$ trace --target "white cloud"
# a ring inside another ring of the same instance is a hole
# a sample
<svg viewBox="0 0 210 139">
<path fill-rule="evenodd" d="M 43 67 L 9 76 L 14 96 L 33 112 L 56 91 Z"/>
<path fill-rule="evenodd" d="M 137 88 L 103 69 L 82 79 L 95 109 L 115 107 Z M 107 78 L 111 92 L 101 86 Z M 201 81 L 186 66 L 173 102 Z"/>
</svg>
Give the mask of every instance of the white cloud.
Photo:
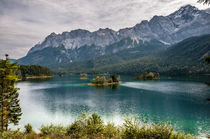
<svg viewBox="0 0 210 139">
<path fill-rule="evenodd" d="M 141 22 L 141 20 L 148 20 L 155 15 L 167 15 L 173 12 L 178 9 L 182 6 L 187 4 L 191 4 L 201 9 L 209 8 L 207 7 L 209 6 L 200 4 L 196 2 L 197 0 L 151 0 L 0 0 L 0 59 L 5 53 L 9 53 L 12 58 L 19 58 L 26 55 L 27 51 L 37 43 L 43 40 L 46 36 L 52 32 L 61 33 L 64 31 L 68 31 L 79 28 L 86 29 L 93 31 L 97 30 L 99 28 L 104 28 L 108 27 L 117 30 L 121 28 L 130 27 L 136 24 Z"/>
</svg>

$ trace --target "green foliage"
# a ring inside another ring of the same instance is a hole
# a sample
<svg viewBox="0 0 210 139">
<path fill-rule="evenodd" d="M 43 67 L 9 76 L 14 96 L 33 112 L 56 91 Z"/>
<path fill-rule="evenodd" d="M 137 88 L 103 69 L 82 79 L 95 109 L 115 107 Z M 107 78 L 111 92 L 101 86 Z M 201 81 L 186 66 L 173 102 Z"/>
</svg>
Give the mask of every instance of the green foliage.
<svg viewBox="0 0 210 139">
<path fill-rule="evenodd" d="M 140 124 L 136 117 L 135 118 L 133 121 L 132 118 L 128 118 L 128 116 L 125 120 L 124 127 L 123 138 L 128 139 L 130 139 L 137 138 L 139 130 L 140 130 L 139 128 Z"/>
<path fill-rule="evenodd" d="M 86 128 L 88 136 L 89 135 L 93 135 L 93 136 L 97 135 L 101 135 L 102 134 L 104 130 L 104 126 L 103 122 L 98 114 L 94 113 L 92 115 L 87 118 L 87 123 Z"/>
<path fill-rule="evenodd" d="M 24 79 L 25 78 L 35 76 L 51 76 L 53 75 L 52 71 L 45 67 L 44 67 L 37 65 L 32 65 L 28 66 L 24 65 L 21 65 L 19 69 L 19 77 Z"/>
<path fill-rule="evenodd" d="M 104 128 L 104 124 L 99 115 L 95 113 L 94 113 L 88 117 L 85 116 L 87 115 L 83 115 L 82 118 L 81 118 L 77 120 L 68 127 L 67 128 L 67 135 L 68 135 L 75 138 L 79 138 L 83 136 L 84 138 L 84 136 L 92 138 L 91 137 L 101 136 L 103 134 Z"/>
<path fill-rule="evenodd" d="M 44 124 L 40 129 L 40 134 L 34 133 L 36 132 L 24 134 L 18 130 L 14 131 L 5 131 L 0 134 L 0 138 L 7 139 L 20 139 L 24 138 L 29 139 L 58 139 L 62 138 L 63 139 L 67 139 L 71 138 L 76 139 L 82 138 L 83 139 L 104 138 L 117 139 L 115 138 L 130 139 L 197 139 L 194 136 L 177 132 L 174 132 L 173 129 L 169 123 L 168 124 L 158 123 L 160 124 L 155 124 L 151 123 L 151 124 L 146 123 L 143 121 L 139 121 L 137 117 L 132 118 L 126 117 L 123 125 L 119 126 L 115 126 L 113 123 L 109 123 L 105 124 L 98 114 L 94 113 L 93 114 L 88 116 L 87 117 L 85 113 L 82 113 L 80 117 L 74 122 L 68 126 L 66 127 L 59 125 L 56 126 L 51 124 L 51 125 L 44 126 Z"/>
<path fill-rule="evenodd" d="M 17 63 L 15 63 L 11 64 L 9 58 L 8 60 L 8 55 L 6 55 L 6 60 L 1 60 L 0 63 L 0 129 L 4 131 L 5 130 L 7 130 L 9 124 L 11 123 L 15 125 L 17 125 L 20 119 L 21 115 L 22 115 L 18 97 L 19 96 L 18 92 L 18 88 L 16 88 L 14 87 L 15 81 L 16 83 L 18 79 L 16 75 L 16 70 L 17 72 L 18 67 Z"/>
<path fill-rule="evenodd" d="M 92 81 L 93 84 L 101 86 L 102 84 L 102 86 L 105 85 L 119 84 L 120 80 L 120 76 L 117 75 L 117 74 L 114 74 L 110 75 L 110 77 L 108 81 L 105 76 L 101 76 L 100 78 L 100 76 L 96 76 Z"/>
<path fill-rule="evenodd" d="M 159 73 L 155 73 L 151 72 L 147 73 L 147 72 L 142 73 L 144 74 L 138 74 L 136 75 L 136 79 L 141 80 L 158 80 L 159 78 Z"/>
<path fill-rule="evenodd" d="M 151 124 L 149 125 L 143 122 L 142 124 L 136 117 L 134 119 L 130 118 L 126 118 L 124 123 L 122 137 L 125 139 L 195 139 L 196 137 L 189 135 L 188 135 L 181 133 L 173 132 L 173 129 L 168 122 L 168 124 L 158 123 L 160 124 Z"/>
<path fill-rule="evenodd" d="M 204 59 L 207 63 L 208 64 L 210 64 L 210 56 L 205 56 Z"/>
<path fill-rule="evenodd" d="M 32 133 L 33 131 L 33 129 L 31 125 L 29 124 L 28 124 L 24 126 L 25 130 L 25 133 Z"/>
<path fill-rule="evenodd" d="M 0 138 L 3 139 L 23 139 L 24 137 L 24 133 L 20 132 L 19 128 L 18 130 L 12 131 L 10 130 L 2 132 Z"/>
<path fill-rule="evenodd" d="M 107 81 L 105 76 L 99 77 L 100 76 L 96 76 L 92 81 L 92 83 L 99 85 L 101 84 L 102 85 L 106 83 Z"/>
<path fill-rule="evenodd" d="M 85 124 L 81 121 L 79 120 L 80 121 L 75 121 L 74 123 L 67 127 L 66 131 L 66 135 L 67 135 L 73 138 L 79 138 L 85 135 L 85 129 L 83 128 Z"/>
<path fill-rule="evenodd" d="M 40 129 L 42 137 L 43 136 L 48 135 L 52 137 L 61 137 L 65 135 L 66 133 L 66 128 L 61 125 L 56 125 L 50 124 L 52 125 L 45 125 L 47 126 L 42 125 Z"/>
<path fill-rule="evenodd" d="M 105 138 L 111 138 L 116 137 L 119 132 L 120 132 L 118 128 L 119 127 L 117 127 L 112 123 L 107 123 L 109 124 L 105 125 L 104 132 L 103 136 L 104 134 Z"/>
<path fill-rule="evenodd" d="M 111 80 L 112 78 L 112 82 L 120 82 L 120 76 L 119 76 L 116 74 L 112 74 L 113 75 L 110 75 Z"/>
</svg>

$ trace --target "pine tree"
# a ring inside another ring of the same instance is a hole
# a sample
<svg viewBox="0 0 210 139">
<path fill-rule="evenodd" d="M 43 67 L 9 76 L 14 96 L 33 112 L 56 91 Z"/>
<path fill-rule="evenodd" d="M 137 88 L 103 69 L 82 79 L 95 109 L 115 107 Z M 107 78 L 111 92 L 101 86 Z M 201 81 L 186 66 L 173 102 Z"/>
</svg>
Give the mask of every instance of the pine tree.
<svg viewBox="0 0 210 139">
<path fill-rule="evenodd" d="M 6 55 L 6 60 L 1 60 L 0 63 L 0 129 L 1 131 L 6 130 L 7 130 L 9 124 L 13 123 L 11 124 L 17 125 L 20 119 L 21 114 L 22 115 L 18 97 L 19 96 L 18 91 L 19 89 L 14 87 L 15 81 L 16 83 L 18 79 L 15 74 L 18 68 L 18 67 L 17 63 L 15 63 L 11 64 L 7 54 Z"/>
<path fill-rule="evenodd" d="M 210 64 L 210 56 L 205 56 L 204 59 L 207 63 L 208 64 Z"/>
</svg>

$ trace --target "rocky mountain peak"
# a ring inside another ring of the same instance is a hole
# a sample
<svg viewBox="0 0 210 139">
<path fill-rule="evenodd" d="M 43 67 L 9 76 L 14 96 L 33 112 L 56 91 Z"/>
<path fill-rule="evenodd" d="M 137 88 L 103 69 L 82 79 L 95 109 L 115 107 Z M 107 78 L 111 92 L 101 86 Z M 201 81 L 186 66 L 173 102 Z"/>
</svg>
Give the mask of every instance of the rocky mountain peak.
<svg viewBox="0 0 210 139">
<path fill-rule="evenodd" d="M 195 16 L 200 13 L 200 10 L 199 9 L 195 7 L 190 5 L 187 5 L 182 7 L 177 11 L 176 11 L 168 16 L 171 18 L 179 18 L 189 16 Z"/>
<path fill-rule="evenodd" d="M 151 20 L 147 21 L 148 20 L 143 20 L 142 22 L 137 24 L 133 27 L 126 28 L 115 31 L 109 28 L 100 28 L 99 30 L 92 32 L 83 29 L 79 29 L 73 30 L 69 32 L 64 32 L 61 34 L 52 33 L 46 37 L 44 41 L 40 44 L 35 45 L 29 52 L 30 53 L 41 50 L 48 47 L 57 48 L 62 45 L 65 49 L 74 51 L 77 47 L 78 49 L 84 46 L 93 47 L 100 49 L 118 42 L 124 39 L 131 38 L 129 39 L 134 40 L 138 43 L 142 40 L 149 39 L 147 40 L 154 39 L 169 44 L 173 44 L 189 37 L 199 35 L 206 34 L 210 34 L 210 14 L 208 14 L 209 9 L 205 10 L 200 10 L 193 6 L 189 5 L 185 5 L 178 10 L 171 14 L 167 16 L 154 16 Z"/>
<path fill-rule="evenodd" d="M 101 28 L 100 29 L 92 33 L 99 35 L 109 35 L 117 33 L 116 32 L 116 31 L 113 30 L 108 28 L 103 28 L 105 29 Z"/>
<path fill-rule="evenodd" d="M 54 32 L 53 32 L 45 38 L 45 40 L 49 40 L 53 39 L 57 37 L 57 34 Z"/>
<path fill-rule="evenodd" d="M 77 30 L 73 30 L 69 33 L 71 36 L 72 37 L 78 37 L 83 36 L 90 35 L 91 32 L 87 31 L 89 30 L 79 29 L 75 29 Z"/>
</svg>

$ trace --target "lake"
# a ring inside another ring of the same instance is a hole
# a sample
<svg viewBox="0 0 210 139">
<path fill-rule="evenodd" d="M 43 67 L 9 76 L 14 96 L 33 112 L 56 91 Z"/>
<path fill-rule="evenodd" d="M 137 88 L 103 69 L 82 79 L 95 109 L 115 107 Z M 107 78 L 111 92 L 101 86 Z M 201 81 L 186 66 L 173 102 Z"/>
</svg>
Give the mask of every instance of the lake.
<svg viewBox="0 0 210 139">
<path fill-rule="evenodd" d="M 73 76 L 55 77 L 50 80 L 35 80 L 18 82 L 16 85 L 20 90 L 20 102 L 23 114 L 19 126 L 22 130 L 25 124 L 30 123 L 38 131 L 42 124 L 51 124 L 49 123 L 67 125 L 71 123 L 84 111 L 88 113 L 96 112 L 100 114 L 102 118 L 105 122 L 110 121 L 121 125 L 125 116 L 138 116 L 140 120 L 144 117 L 149 122 L 165 122 L 170 121 L 177 131 L 199 135 L 206 133 L 210 134 L 210 101 L 206 101 L 210 96 L 210 87 L 205 84 L 206 81 L 210 81 L 210 76 L 174 77 L 161 77 L 161 79 L 157 81 L 136 81 L 133 76 L 121 76 L 122 83 L 118 86 L 111 87 L 103 87 L 97 88 L 92 86 L 88 86 L 87 83 L 91 82 L 93 76 L 89 76 L 88 80 L 81 80 L 79 76 Z"/>
</svg>

